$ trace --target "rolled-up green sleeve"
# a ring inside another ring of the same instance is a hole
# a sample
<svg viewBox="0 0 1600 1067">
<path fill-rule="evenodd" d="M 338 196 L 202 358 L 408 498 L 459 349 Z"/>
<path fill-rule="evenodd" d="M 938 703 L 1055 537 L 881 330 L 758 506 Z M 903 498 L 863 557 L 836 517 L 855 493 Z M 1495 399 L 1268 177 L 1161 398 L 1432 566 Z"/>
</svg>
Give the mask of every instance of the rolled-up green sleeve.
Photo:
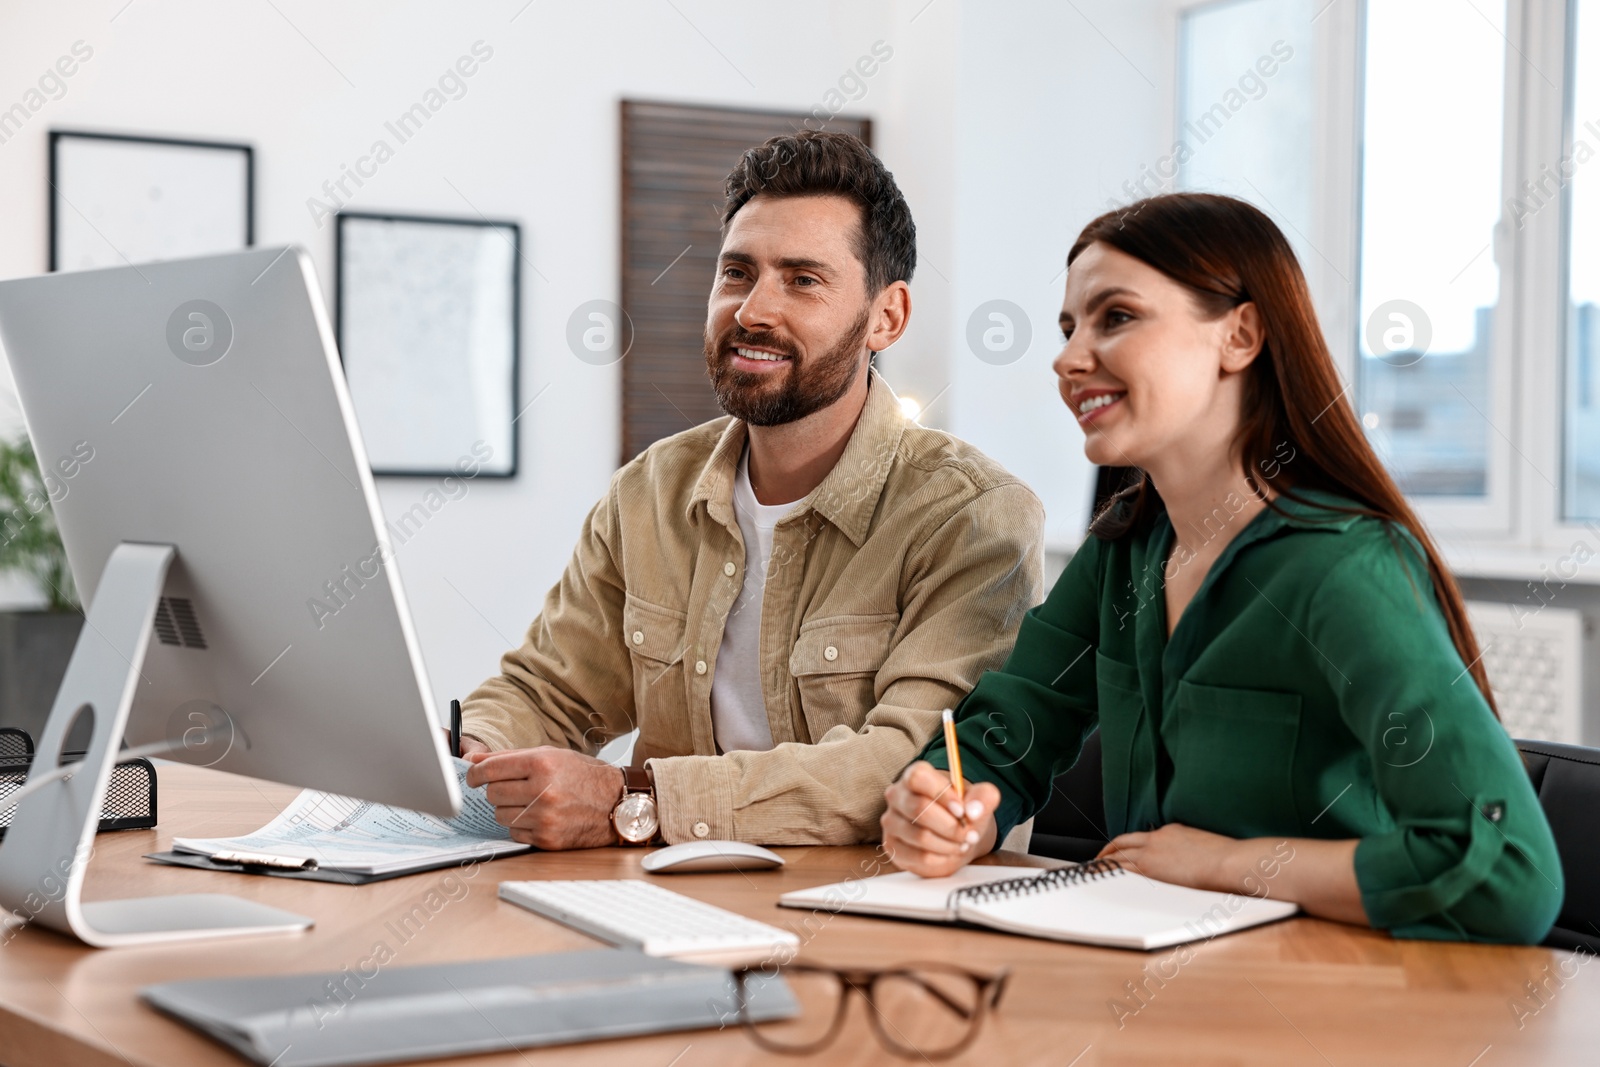
<svg viewBox="0 0 1600 1067">
<path fill-rule="evenodd" d="M 1355 873 L 1370 924 L 1401 937 L 1537 944 L 1552 926 L 1563 900 L 1563 875 L 1554 839 L 1516 748 L 1482 696 L 1452 642 L 1417 545 L 1406 533 L 1375 530 L 1326 575 L 1310 602 L 1307 636 L 1317 651 L 1325 679 L 1337 695 L 1341 717 L 1366 750 L 1388 828 L 1362 837 L 1355 855 Z"/>
<path fill-rule="evenodd" d="M 961 747 L 963 777 L 969 781 L 989 781 L 998 787 L 1002 799 L 996 814 L 999 841 L 1003 841 L 1013 827 L 1031 817 L 1048 798 L 1056 775 L 1071 767 L 1097 720 L 1095 649 L 1098 631 L 1098 587 L 1103 543 L 1091 536 L 1075 554 L 1043 603 L 1026 613 L 1015 646 L 1000 670 L 986 672 L 956 710 L 958 743 Z M 942 770 L 950 765 L 942 733 L 927 746 L 921 757 Z"/>
</svg>

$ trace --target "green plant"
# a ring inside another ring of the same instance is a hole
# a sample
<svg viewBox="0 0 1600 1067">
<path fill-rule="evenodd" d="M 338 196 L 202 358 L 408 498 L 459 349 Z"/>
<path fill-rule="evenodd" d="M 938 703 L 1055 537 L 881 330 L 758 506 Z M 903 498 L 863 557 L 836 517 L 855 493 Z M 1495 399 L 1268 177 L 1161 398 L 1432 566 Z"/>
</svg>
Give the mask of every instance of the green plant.
<svg viewBox="0 0 1600 1067">
<path fill-rule="evenodd" d="M 31 442 L 25 435 L 16 443 L 0 442 L 0 572 L 20 571 L 32 577 L 48 597 L 48 610 L 59 612 L 80 610 L 77 593 L 50 503 L 50 488 L 65 485 L 52 477 L 48 486 L 35 456 Z"/>
</svg>

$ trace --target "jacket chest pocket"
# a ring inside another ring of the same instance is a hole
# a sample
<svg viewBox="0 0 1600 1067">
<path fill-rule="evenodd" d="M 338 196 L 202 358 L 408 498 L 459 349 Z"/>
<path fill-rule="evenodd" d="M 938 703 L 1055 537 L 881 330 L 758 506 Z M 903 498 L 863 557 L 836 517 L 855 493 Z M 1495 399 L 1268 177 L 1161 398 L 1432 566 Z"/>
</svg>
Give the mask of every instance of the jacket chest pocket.
<svg viewBox="0 0 1600 1067">
<path fill-rule="evenodd" d="M 897 615 L 838 617 L 812 620 L 803 625 L 792 649 L 789 666 L 799 692 L 801 708 L 810 743 L 819 743 L 830 730 L 842 725 L 857 731 L 877 701 L 876 676 L 887 657 L 899 619 Z"/>
<path fill-rule="evenodd" d="M 1296 835 L 1303 832 L 1294 797 L 1294 766 L 1302 703 L 1299 694 L 1206 686 L 1180 680 L 1174 701 L 1174 722 L 1168 737 L 1173 752 L 1174 772 L 1164 800 L 1165 814 L 1172 820 L 1233 837 Z"/>
<path fill-rule="evenodd" d="M 623 612 L 623 638 L 630 655 L 635 705 L 641 736 L 662 737 L 680 736 L 687 742 L 690 735 L 686 721 L 684 659 L 687 613 L 658 606 L 629 595 L 625 600 Z"/>
</svg>

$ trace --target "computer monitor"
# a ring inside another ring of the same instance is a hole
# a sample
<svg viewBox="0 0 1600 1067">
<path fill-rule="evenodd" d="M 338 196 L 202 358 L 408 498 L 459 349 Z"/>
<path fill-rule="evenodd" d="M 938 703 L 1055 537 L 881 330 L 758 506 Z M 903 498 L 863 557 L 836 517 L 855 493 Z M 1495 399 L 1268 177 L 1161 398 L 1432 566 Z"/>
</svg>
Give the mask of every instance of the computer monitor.
<svg viewBox="0 0 1600 1067">
<path fill-rule="evenodd" d="M 309 920 L 228 897 L 178 897 L 80 904 L 77 895 L 107 777 L 120 745 L 170 747 L 169 758 L 440 814 L 456 814 L 460 800 L 328 319 L 308 255 L 285 247 L 0 282 L 0 334 L 87 619 L 35 758 L 34 778 L 57 768 L 68 732 L 84 706 L 93 717 L 92 742 L 72 777 L 37 789 L 18 804 L 0 851 L 0 908 L 101 945 L 306 926 Z M 31 515 L 0 516 L 1 536 Z"/>
</svg>

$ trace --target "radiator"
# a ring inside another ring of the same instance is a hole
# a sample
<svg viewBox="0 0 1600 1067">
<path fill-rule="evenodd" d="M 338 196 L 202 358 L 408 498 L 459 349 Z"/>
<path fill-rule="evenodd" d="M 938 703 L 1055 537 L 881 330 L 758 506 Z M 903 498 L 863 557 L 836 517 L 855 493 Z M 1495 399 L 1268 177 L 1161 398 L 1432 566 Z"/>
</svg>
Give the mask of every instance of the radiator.
<svg viewBox="0 0 1600 1067">
<path fill-rule="evenodd" d="M 1513 738 L 1582 744 L 1582 613 L 1574 610 L 1479 601 L 1467 602 L 1468 612 L 1482 652 L 1482 660 L 1504 724 Z"/>
</svg>

